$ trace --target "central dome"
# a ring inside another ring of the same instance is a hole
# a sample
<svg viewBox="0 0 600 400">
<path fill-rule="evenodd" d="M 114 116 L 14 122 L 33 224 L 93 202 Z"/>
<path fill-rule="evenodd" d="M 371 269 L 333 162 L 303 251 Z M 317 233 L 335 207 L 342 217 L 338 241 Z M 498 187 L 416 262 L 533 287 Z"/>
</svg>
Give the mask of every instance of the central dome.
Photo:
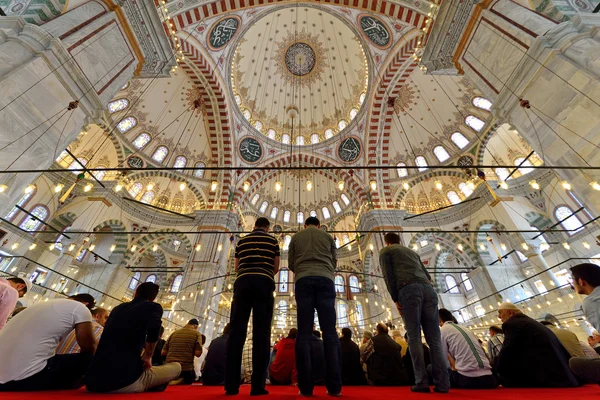
<svg viewBox="0 0 600 400">
<path fill-rule="evenodd" d="M 239 110 L 253 128 L 272 139 L 288 144 L 303 145 L 314 144 L 332 137 L 346 128 L 357 115 L 365 99 L 368 83 L 368 64 L 362 44 L 348 23 L 336 16 L 320 8 L 291 6 L 282 8 L 264 15 L 248 28 L 238 43 L 231 64 L 232 87 Z M 292 108 L 298 111 L 298 116 L 292 122 L 287 111 Z"/>
</svg>

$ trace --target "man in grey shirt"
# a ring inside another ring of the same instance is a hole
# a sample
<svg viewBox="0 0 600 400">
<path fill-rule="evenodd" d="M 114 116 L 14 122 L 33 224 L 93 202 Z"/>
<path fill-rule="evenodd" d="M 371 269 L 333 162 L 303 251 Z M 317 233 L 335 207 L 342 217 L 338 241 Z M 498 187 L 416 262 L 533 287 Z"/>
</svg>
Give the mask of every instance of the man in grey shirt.
<svg viewBox="0 0 600 400">
<path fill-rule="evenodd" d="M 410 389 L 414 392 L 430 392 L 421 339 L 421 326 L 430 350 L 433 372 L 435 391 L 445 393 L 449 391 L 450 385 L 448 372 L 446 366 L 446 356 L 443 354 L 439 324 L 438 305 L 438 297 L 432 286 L 430 276 L 417 253 L 407 247 L 400 245 L 400 236 L 395 233 L 387 233 L 384 238 L 386 247 L 380 251 L 380 265 L 389 292 L 398 310 L 404 321 L 408 336 L 408 343 L 414 369 L 416 384 Z"/>
<path fill-rule="evenodd" d="M 334 239 L 326 232 L 321 230 L 319 220 L 315 217 L 308 217 L 305 223 L 305 229 L 294 235 L 290 243 L 288 253 L 288 267 L 295 275 L 295 295 L 297 307 L 298 332 L 295 345 L 298 385 L 301 395 L 308 396 L 312 395 L 314 386 L 312 378 L 311 355 L 311 342 L 315 308 L 317 312 L 322 333 L 325 354 L 326 386 L 328 393 L 333 396 L 339 396 L 342 388 L 341 377 L 341 349 L 336 327 L 334 272 L 337 262 L 337 251 Z"/>
</svg>

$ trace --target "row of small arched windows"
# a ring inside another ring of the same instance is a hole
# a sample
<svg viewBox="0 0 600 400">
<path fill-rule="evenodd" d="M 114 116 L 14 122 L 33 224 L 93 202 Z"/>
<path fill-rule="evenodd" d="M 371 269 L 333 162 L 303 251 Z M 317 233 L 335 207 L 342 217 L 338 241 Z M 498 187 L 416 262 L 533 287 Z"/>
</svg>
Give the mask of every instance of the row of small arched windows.
<svg viewBox="0 0 600 400">
<path fill-rule="evenodd" d="M 180 290 L 183 278 L 183 274 L 179 274 L 174 278 L 169 290 L 172 293 L 176 293 Z M 131 279 L 128 288 L 134 291 L 140 282 L 141 276 L 141 272 L 135 272 L 133 277 Z M 146 277 L 145 282 L 149 282 L 156 283 L 157 275 L 151 274 Z"/>
<path fill-rule="evenodd" d="M 276 205 L 271 208 L 269 215 L 271 219 L 277 219 L 279 215 L 279 209 Z M 331 214 L 328 207 L 324 207 L 321 209 L 322 217 L 326 220 L 331 218 Z M 305 220 L 304 212 L 296 212 L 296 222 L 299 224 L 303 224 Z M 291 219 L 291 211 L 287 210 L 284 210 L 283 215 L 283 223 L 289 223 Z M 269 206 L 268 201 L 263 201 L 259 208 L 259 213 L 265 214 Z M 336 214 L 342 213 L 342 209 L 338 201 L 333 201 L 332 206 Z M 347 207 L 350 203 L 350 200 L 346 194 L 342 193 L 340 196 L 343 202 Z M 251 205 L 256 205 L 260 198 L 260 194 L 256 193 L 251 200 Z M 308 214 L 313 217 L 318 217 L 316 210 L 312 210 Z"/>
</svg>

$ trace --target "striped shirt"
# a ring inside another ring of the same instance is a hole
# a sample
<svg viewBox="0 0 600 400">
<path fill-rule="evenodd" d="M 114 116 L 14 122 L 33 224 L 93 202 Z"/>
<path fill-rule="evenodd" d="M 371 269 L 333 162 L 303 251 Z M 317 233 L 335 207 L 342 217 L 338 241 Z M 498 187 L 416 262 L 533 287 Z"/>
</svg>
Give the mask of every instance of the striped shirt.
<svg viewBox="0 0 600 400">
<path fill-rule="evenodd" d="M 181 364 L 182 371 L 194 371 L 194 364 L 195 350 L 198 348 L 202 349 L 201 342 L 201 334 L 195 328 L 185 327 L 174 332 L 168 339 L 162 350 L 167 352 L 166 359 L 166 363 L 176 362 Z"/>
<path fill-rule="evenodd" d="M 76 337 L 76 331 L 73 329 L 58 345 L 56 349 L 56 354 L 73 354 L 80 353 L 81 349 L 77 342 Z M 96 343 L 98 343 L 102 334 L 103 330 L 103 326 L 94 320 L 92 320 L 92 325 L 93 333 Z"/>
<path fill-rule="evenodd" d="M 237 278 L 253 275 L 264 276 L 274 280 L 274 271 L 275 257 L 280 256 L 280 250 L 278 241 L 274 237 L 259 229 L 255 229 L 253 232 L 239 240 L 235 252 L 235 258 L 240 260 L 237 273 Z"/>
<path fill-rule="evenodd" d="M 490 360 L 494 360 L 499 354 L 502 348 L 504 341 L 504 335 L 502 334 L 496 334 L 488 340 L 487 347 Z"/>
<path fill-rule="evenodd" d="M 440 328 L 443 350 L 444 354 L 449 354 L 455 361 L 455 369 L 462 375 L 469 377 L 478 377 L 492 374 L 491 367 L 488 359 L 477 339 L 470 331 L 448 321 Z"/>
</svg>

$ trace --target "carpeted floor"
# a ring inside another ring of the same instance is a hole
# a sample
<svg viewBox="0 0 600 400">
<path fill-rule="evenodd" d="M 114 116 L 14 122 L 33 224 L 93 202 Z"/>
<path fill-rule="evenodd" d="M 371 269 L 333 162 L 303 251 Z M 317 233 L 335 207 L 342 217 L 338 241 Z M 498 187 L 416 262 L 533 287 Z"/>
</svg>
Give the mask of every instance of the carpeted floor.
<svg viewBox="0 0 600 400">
<path fill-rule="evenodd" d="M 344 387 L 342 398 L 362 400 L 375 399 L 399 399 L 403 400 L 422 399 L 451 399 L 471 400 L 478 399 L 501 400 L 567 400 L 600 399 L 600 388 L 596 385 L 588 385 L 580 388 L 570 389 L 509 389 L 501 388 L 494 390 L 453 390 L 448 394 L 419 394 L 411 393 L 409 387 Z M 110 398 L 110 400 L 161 400 L 169 398 L 179 400 L 197 400 L 218 398 L 237 400 L 258 398 L 249 396 L 250 386 L 241 386 L 240 395 L 233 397 L 225 396 L 222 387 L 207 387 L 196 385 L 190 387 L 178 386 L 169 387 L 165 392 L 157 393 L 108 395 L 90 394 L 83 390 L 71 391 L 13 393 L 0 393 L 0 400 L 56 400 L 87 399 L 91 400 L 103 398 Z M 289 386 L 284 387 L 268 386 L 269 396 L 257 397 L 266 400 L 289 400 L 299 398 L 297 389 Z M 313 398 L 334 399 L 325 395 L 325 387 L 316 387 Z"/>
</svg>

